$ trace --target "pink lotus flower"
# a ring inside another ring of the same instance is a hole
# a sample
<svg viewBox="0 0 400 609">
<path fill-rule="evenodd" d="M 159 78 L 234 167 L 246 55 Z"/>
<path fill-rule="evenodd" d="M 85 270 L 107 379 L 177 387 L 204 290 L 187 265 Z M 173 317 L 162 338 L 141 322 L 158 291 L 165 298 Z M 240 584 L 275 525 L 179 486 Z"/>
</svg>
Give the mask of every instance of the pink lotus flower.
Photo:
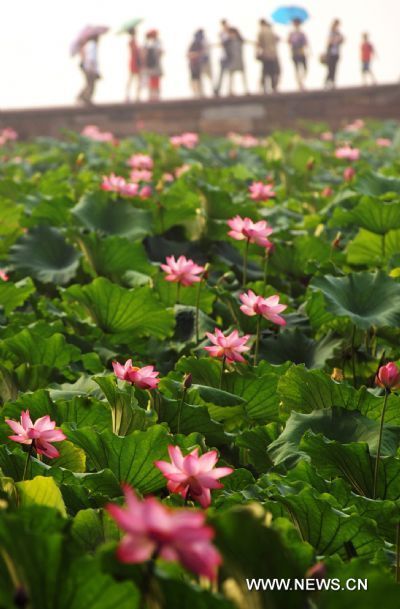
<svg viewBox="0 0 400 609">
<path fill-rule="evenodd" d="M 159 374 L 154 368 L 154 366 L 136 367 L 132 366 L 132 360 L 128 359 L 124 365 L 120 364 L 114 360 L 112 363 L 113 369 L 116 376 L 121 380 L 126 381 L 143 390 L 150 390 L 155 389 L 160 381 L 161 380 L 157 378 Z"/>
<path fill-rule="evenodd" d="M 155 464 L 161 471 L 168 481 L 167 487 L 170 492 L 179 494 L 185 499 L 191 498 L 193 500 L 198 502 L 203 508 L 207 508 L 211 503 L 211 494 L 210 489 L 219 489 L 224 487 L 219 481 L 218 483 L 219 478 L 224 477 L 231 474 L 234 470 L 229 467 L 215 468 L 219 456 L 215 450 L 208 452 L 198 457 L 198 447 L 184 457 L 180 449 L 181 448 L 170 445 L 168 450 L 171 462 L 163 461 L 156 461 Z"/>
<path fill-rule="evenodd" d="M 199 141 L 199 137 L 197 133 L 187 132 L 170 138 L 170 143 L 175 147 L 182 147 L 192 149 L 196 147 Z"/>
<path fill-rule="evenodd" d="M 230 141 L 235 144 L 241 147 L 246 148 L 250 148 L 258 146 L 260 143 L 258 139 L 250 134 L 242 135 L 232 132 L 227 136 Z"/>
<path fill-rule="evenodd" d="M 123 177 L 115 175 L 114 172 L 108 176 L 103 176 L 101 186 L 102 190 L 116 192 L 120 192 L 126 185 L 126 181 Z"/>
<path fill-rule="evenodd" d="M 345 168 L 343 172 L 343 177 L 346 182 L 351 182 L 355 176 L 356 175 L 356 171 L 353 167 L 349 166 L 350 167 Z"/>
<path fill-rule="evenodd" d="M 256 147 L 260 144 L 259 140 L 255 137 L 251 135 L 243 135 L 240 141 L 240 146 L 244 148 L 251 148 Z"/>
<path fill-rule="evenodd" d="M 224 359 L 229 363 L 235 362 L 243 362 L 245 361 L 241 353 L 248 351 L 250 347 L 246 345 L 250 335 L 245 335 L 240 338 L 237 330 L 232 331 L 229 335 L 225 336 L 217 327 L 213 334 L 207 332 L 206 335 L 213 345 L 205 347 L 203 348 L 209 352 L 209 354 L 213 357 Z"/>
<path fill-rule="evenodd" d="M 153 159 L 149 155 L 143 154 L 138 153 L 133 155 L 128 159 L 127 164 L 134 169 L 141 170 L 147 170 L 151 171 L 153 169 L 154 165 Z"/>
<path fill-rule="evenodd" d="M 359 159 L 360 157 L 360 150 L 356 148 L 352 148 L 351 146 L 345 146 L 338 148 L 335 152 L 335 154 L 336 158 L 341 159 L 345 159 L 351 161 L 355 161 Z"/>
<path fill-rule="evenodd" d="M 2 138 L 3 142 L 14 141 L 18 139 L 18 135 L 16 131 L 13 129 L 9 127 L 7 127 L 2 130 L 0 134 L 1 138 Z"/>
<path fill-rule="evenodd" d="M 357 132 L 364 128 L 365 124 L 365 122 L 361 119 L 356 119 L 356 120 L 346 126 L 344 130 L 348 132 L 356 133 Z"/>
<path fill-rule="evenodd" d="M 152 190 L 151 186 L 147 185 L 144 185 L 140 190 L 139 194 L 140 198 L 145 200 L 146 199 L 150 198 L 152 195 Z"/>
<path fill-rule="evenodd" d="M 246 293 L 240 294 L 240 299 L 243 303 L 240 307 L 241 311 L 246 315 L 251 316 L 260 315 L 271 322 L 281 326 L 286 325 L 285 319 L 278 314 L 287 309 L 287 305 L 279 304 L 279 295 L 274 295 L 270 297 L 266 298 L 256 295 L 253 291 L 249 290 L 247 294 Z"/>
<path fill-rule="evenodd" d="M 384 366 L 380 367 L 375 379 L 375 383 L 379 386 L 384 388 L 387 390 L 395 390 L 400 388 L 400 370 L 395 362 L 390 362 Z"/>
<path fill-rule="evenodd" d="M 110 142 L 115 143 L 116 141 L 113 134 L 110 132 L 103 132 L 95 125 L 88 125 L 84 127 L 81 133 L 83 136 L 94 141 L 101 142 Z"/>
<path fill-rule="evenodd" d="M 139 185 L 135 183 L 133 183 L 125 182 L 125 183 L 121 185 L 118 191 L 119 193 L 120 194 L 124 196 L 128 196 L 132 197 L 141 196 L 140 191 Z"/>
<path fill-rule="evenodd" d="M 42 454 L 51 459 L 59 456 L 59 452 L 52 444 L 52 442 L 59 442 L 67 439 L 63 432 L 55 427 L 56 423 L 50 420 L 49 414 L 38 419 L 33 423 L 30 417 L 29 410 L 21 412 L 20 422 L 8 419 L 6 419 L 6 422 L 16 434 L 8 437 L 15 442 L 27 445 L 32 445 L 38 454 Z"/>
<path fill-rule="evenodd" d="M 131 171 L 130 176 L 131 181 L 135 183 L 140 182 L 150 182 L 152 179 L 152 171 L 146 170 L 135 169 Z"/>
<path fill-rule="evenodd" d="M 328 186 L 321 191 L 321 196 L 325 197 L 329 197 L 333 195 L 334 192 L 332 188 Z"/>
<path fill-rule="evenodd" d="M 170 282 L 179 283 L 184 286 L 188 286 L 201 281 L 201 274 L 205 271 L 205 267 L 196 264 L 193 260 L 189 259 L 182 255 L 176 260 L 174 256 L 170 256 L 166 258 L 166 264 L 161 264 L 161 269 L 167 273 L 165 279 Z"/>
<path fill-rule="evenodd" d="M 250 198 L 255 201 L 265 201 L 276 196 L 276 194 L 274 190 L 273 185 L 269 183 L 265 184 L 260 181 L 258 182 L 254 182 L 249 186 Z"/>
<path fill-rule="evenodd" d="M 164 173 L 162 177 L 162 181 L 165 183 L 171 183 L 175 180 L 175 176 L 171 173 L 167 173 L 169 172 L 165 173 Z"/>
<path fill-rule="evenodd" d="M 320 137 L 322 141 L 333 141 L 334 137 L 333 133 L 329 131 L 328 131 L 321 133 Z"/>
<path fill-rule="evenodd" d="M 9 280 L 9 276 L 8 275 L 5 271 L 4 269 L 0 269 L 0 279 L 5 282 Z"/>
<path fill-rule="evenodd" d="M 269 227 L 266 221 L 253 222 L 249 217 L 242 218 L 238 215 L 228 221 L 227 224 L 232 230 L 227 234 L 236 240 L 242 240 L 246 239 L 250 242 L 266 248 L 271 249 L 273 245 L 267 238 L 274 230 L 270 227 Z"/>
<path fill-rule="evenodd" d="M 106 509 L 111 516 L 125 533 L 117 551 L 117 557 L 121 562 L 137 564 L 147 561 L 157 556 L 169 562 L 174 561 L 181 563 L 188 570 L 213 580 L 216 578 L 218 568 L 222 561 L 221 556 L 212 543 L 214 535 L 213 529 L 205 524 L 205 518 L 204 514 L 196 510 L 168 508 L 152 497 L 140 500 L 128 485 L 124 485 L 123 490 L 127 506 L 123 507 L 113 504 L 109 504 Z"/>
<path fill-rule="evenodd" d="M 386 138 L 377 138 L 376 141 L 376 145 L 380 147 L 391 147 L 392 143 L 392 142 L 390 139 Z"/>
<path fill-rule="evenodd" d="M 186 163 L 181 166 L 177 168 L 176 167 L 175 174 L 176 178 L 180 178 L 183 174 L 187 173 L 191 168 L 191 165 Z"/>
<path fill-rule="evenodd" d="M 134 197 L 139 196 L 142 198 L 148 198 L 148 196 L 151 196 L 151 188 L 146 186 L 140 189 L 139 184 L 127 182 L 123 177 L 110 174 L 110 176 L 103 176 L 103 180 L 101 186 L 102 190 L 116 192 L 121 195 Z"/>
</svg>

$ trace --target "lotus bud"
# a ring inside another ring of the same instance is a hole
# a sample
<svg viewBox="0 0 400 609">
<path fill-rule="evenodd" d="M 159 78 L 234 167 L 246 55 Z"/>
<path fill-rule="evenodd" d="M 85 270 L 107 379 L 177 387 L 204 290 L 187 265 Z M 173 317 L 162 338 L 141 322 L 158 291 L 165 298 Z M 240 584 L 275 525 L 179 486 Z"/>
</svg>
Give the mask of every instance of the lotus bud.
<svg viewBox="0 0 400 609">
<path fill-rule="evenodd" d="M 400 388 L 400 370 L 395 362 L 390 362 L 385 365 L 380 367 L 377 376 L 376 374 L 375 382 L 378 386 L 382 387 L 388 391 L 392 391 Z"/>
</svg>

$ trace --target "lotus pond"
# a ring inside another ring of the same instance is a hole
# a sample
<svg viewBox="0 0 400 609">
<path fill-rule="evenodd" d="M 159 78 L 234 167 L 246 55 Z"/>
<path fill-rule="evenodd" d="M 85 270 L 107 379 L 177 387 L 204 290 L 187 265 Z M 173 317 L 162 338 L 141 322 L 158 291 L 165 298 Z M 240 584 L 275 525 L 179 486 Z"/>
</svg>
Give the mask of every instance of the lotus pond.
<svg viewBox="0 0 400 609">
<path fill-rule="evenodd" d="M 221 139 L 185 134 L 170 139 L 150 133 L 120 140 L 90 125 L 82 133 L 22 142 L 6 129 L 0 139 L 0 607 L 36 609 L 311 609 L 400 607 L 400 553 L 400 331 L 400 130 L 395 123 L 365 123 L 360 120 L 333 134 L 322 125 L 307 125 L 305 134 L 277 131 L 264 140 L 233 134 Z M 260 579 L 289 581 L 288 590 L 264 589 Z"/>
</svg>

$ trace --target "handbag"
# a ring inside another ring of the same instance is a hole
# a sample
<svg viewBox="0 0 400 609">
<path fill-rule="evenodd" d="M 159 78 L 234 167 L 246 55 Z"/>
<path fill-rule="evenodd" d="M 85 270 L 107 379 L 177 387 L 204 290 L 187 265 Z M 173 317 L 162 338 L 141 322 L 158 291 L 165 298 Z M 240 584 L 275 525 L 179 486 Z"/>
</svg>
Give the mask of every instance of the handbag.
<svg viewBox="0 0 400 609">
<path fill-rule="evenodd" d="M 328 62 L 328 57 L 326 52 L 325 52 L 320 55 L 320 63 L 324 65 L 326 65 Z"/>
</svg>

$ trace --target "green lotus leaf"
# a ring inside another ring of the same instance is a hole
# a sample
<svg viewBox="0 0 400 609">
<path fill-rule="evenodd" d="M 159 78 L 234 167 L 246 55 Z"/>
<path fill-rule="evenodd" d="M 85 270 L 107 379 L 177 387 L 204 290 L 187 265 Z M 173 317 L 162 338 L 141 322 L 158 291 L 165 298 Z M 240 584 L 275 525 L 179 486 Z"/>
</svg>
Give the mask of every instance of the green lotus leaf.
<svg viewBox="0 0 400 609">
<path fill-rule="evenodd" d="M 368 231 L 364 229 L 360 229 L 355 238 L 347 245 L 347 260 L 350 265 L 377 266 L 381 266 L 385 261 L 389 262 L 394 256 L 400 252 L 400 230 L 391 230 L 384 235 L 379 235 Z"/>
<path fill-rule="evenodd" d="M 25 302 L 35 291 L 35 287 L 31 278 L 28 277 L 16 283 L 8 282 L 0 282 L 0 305 L 4 310 L 7 316 L 18 307 L 22 306 Z"/>
<path fill-rule="evenodd" d="M 318 470 L 320 474 L 329 478 L 339 476 L 348 482 L 354 492 L 359 495 L 372 498 L 373 494 L 373 483 L 375 464 L 375 460 L 371 455 L 367 444 L 361 442 L 345 444 L 308 432 L 301 441 L 300 449 L 309 455 L 313 465 Z M 398 500 L 400 496 L 400 462 L 398 458 L 392 456 L 388 456 L 381 459 L 380 467 L 376 490 L 376 497 L 381 499 Z"/>
<path fill-rule="evenodd" d="M 66 284 L 76 275 L 79 264 L 80 255 L 73 246 L 69 244 L 57 229 L 46 226 L 37 226 L 19 238 L 10 251 L 10 262 L 13 268 L 20 273 L 31 276 L 44 283 Z"/>
<path fill-rule="evenodd" d="M 106 542 L 119 540 L 119 533 L 118 528 L 114 520 L 108 515 L 106 511 L 90 509 L 86 509 L 78 512 L 74 518 L 71 530 L 71 534 L 84 551 L 89 552 L 94 552 L 99 545 Z"/>
<path fill-rule="evenodd" d="M 284 496 L 275 496 L 274 500 L 283 506 L 295 521 L 303 540 L 311 544 L 320 556 L 332 555 L 337 553 L 344 558 L 346 557 L 346 544 L 350 541 L 358 555 L 372 557 L 377 550 L 383 547 L 384 543 L 377 535 L 375 523 L 365 518 L 354 515 L 349 515 L 332 507 L 329 496 L 319 495 L 314 489 L 306 488 L 296 494 Z"/>
<path fill-rule="evenodd" d="M 173 310 L 161 308 L 157 298 L 149 287 L 143 287 L 130 290 L 113 283 L 104 278 L 97 278 L 91 284 L 83 286 L 79 285 L 72 286 L 64 291 L 63 298 L 78 301 L 88 312 L 92 321 L 104 332 L 110 334 L 129 333 L 131 337 L 152 336 L 159 338 L 164 338 L 172 333 L 174 326 Z"/>
<path fill-rule="evenodd" d="M 239 372 L 234 371 L 223 375 L 222 389 L 245 400 L 243 407 L 247 416 L 259 423 L 268 423 L 279 419 L 279 398 L 277 391 L 279 377 L 287 370 L 287 365 L 279 366 L 273 366 L 263 362 L 255 372 L 244 369 Z M 218 387 L 221 367 L 221 362 L 204 358 L 198 359 L 190 357 L 181 359 L 176 366 L 180 372 L 191 372 L 194 383 Z"/>
<path fill-rule="evenodd" d="M 278 385 L 278 392 L 281 402 L 282 411 L 288 413 L 293 410 L 303 413 L 309 413 L 318 409 L 327 409 L 335 407 L 341 407 L 351 411 L 357 410 L 365 416 L 373 420 L 379 420 L 382 412 L 384 397 L 375 395 L 364 386 L 357 390 L 345 382 L 338 383 L 334 381 L 325 373 L 319 370 L 308 370 L 302 365 L 291 367 L 280 379 Z M 400 425 L 400 398 L 395 394 L 391 394 L 388 399 L 385 420 L 388 425 Z"/>
<path fill-rule="evenodd" d="M 155 271 L 155 267 L 150 264 L 143 246 L 140 242 L 132 242 L 125 238 L 116 235 L 102 238 L 92 233 L 87 235 L 83 235 L 78 238 L 81 248 L 92 270 L 95 274 L 105 276 L 120 282 L 124 274 L 128 271 L 136 271 L 146 275 L 152 275 Z"/>
<path fill-rule="evenodd" d="M 189 607 L 192 609 L 234 609 L 232 602 L 226 599 L 221 595 L 218 596 L 207 590 L 196 587 L 182 579 L 181 580 L 169 578 L 160 578 L 158 582 L 165 602 L 167 607 Z"/>
<path fill-rule="evenodd" d="M 60 490 L 55 482 L 53 478 L 48 478 L 41 476 L 37 476 L 33 479 L 16 483 L 22 507 L 23 506 L 28 506 L 32 504 L 36 504 L 54 508 L 60 511 L 63 516 L 66 516 L 66 508 Z"/>
<path fill-rule="evenodd" d="M 171 440 L 165 428 L 157 425 L 150 428 L 146 431 L 136 431 L 129 435 L 123 437 L 117 436 L 108 431 L 99 433 L 90 428 L 75 429 L 71 428 L 66 431 L 68 438 L 75 444 L 84 450 L 96 470 L 109 468 L 121 483 L 125 482 L 131 484 L 140 492 L 144 494 L 156 491 L 164 486 L 165 480 L 160 472 L 154 465 L 154 461 L 167 458 L 167 447 Z"/>
<path fill-rule="evenodd" d="M 365 197 L 361 201 L 353 210 L 351 214 L 354 223 L 371 232 L 382 235 L 392 230 L 400 228 L 400 200 L 387 202 L 374 198 Z"/>
<path fill-rule="evenodd" d="M 354 187 L 354 190 L 365 195 L 374 196 L 380 196 L 389 193 L 395 193 L 400 194 L 400 179 L 392 177 L 388 177 L 378 173 L 369 172 L 363 175 L 358 178 Z"/>
<path fill-rule="evenodd" d="M 284 601 L 280 602 L 281 593 L 275 590 L 249 591 L 246 584 L 246 579 L 259 578 L 292 578 L 299 577 L 301 572 L 292 554 L 284 544 L 278 532 L 272 528 L 264 525 L 265 512 L 261 510 L 257 512 L 245 507 L 235 507 L 213 515 L 212 522 L 217 532 L 216 543 L 224 557 L 224 569 L 228 577 L 233 577 L 239 587 L 241 598 L 245 600 L 245 607 L 257 607 L 261 609 L 290 607 L 294 609 L 299 609 L 304 606 L 304 599 L 302 593 L 286 591 L 284 595 Z"/>
<path fill-rule="evenodd" d="M 362 329 L 366 330 L 373 326 L 378 327 L 396 327 L 400 325 L 400 284 L 380 271 L 373 273 L 368 272 L 352 273 L 343 277 L 335 277 L 330 275 L 315 277 L 310 284 L 311 288 L 322 292 L 326 302 L 327 310 L 337 316 L 350 319 L 354 325 Z"/>
<path fill-rule="evenodd" d="M 295 330 L 288 330 L 280 333 L 274 337 L 263 339 L 260 345 L 260 355 L 272 364 L 282 364 L 288 361 L 298 364 L 303 363 L 309 368 L 323 368 L 326 363 L 333 355 L 342 342 L 340 338 L 336 338 L 328 333 L 324 338 L 318 341 L 313 340 L 296 328 Z"/>
<path fill-rule="evenodd" d="M 224 431 L 224 428 L 222 424 L 212 419 L 206 406 L 184 403 L 180 406 L 180 400 L 174 400 L 163 398 L 161 408 L 160 422 L 166 422 L 173 433 L 178 433 L 178 420 L 179 422 L 179 432 L 186 435 L 194 432 L 198 432 L 204 435 L 209 445 L 214 446 L 220 446 L 228 443 L 228 438 Z"/>
<path fill-rule="evenodd" d="M 273 457 L 275 466 L 287 460 L 298 460 L 303 456 L 299 451 L 299 446 L 304 433 L 311 431 L 315 434 L 321 433 L 329 439 L 339 441 L 344 444 L 355 442 L 366 442 L 371 450 L 376 452 L 379 438 L 379 422 L 370 419 L 362 415 L 357 411 L 348 411 L 341 408 L 331 408 L 327 409 L 317 410 L 307 414 L 292 412 L 281 435 L 270 445 L 269 452 Z M 383 455 L 395 455 L 400 442 L 400 428 L 384 426 L 381 451 Z"/>
<path fill-rule="evenodd" d="M 76 543 L 71 535 L 66 533 L 65 521 L 56 510 L 43 506 L 31 505 L 19 509 L 18 513 L 8 513 L 3 515 L 0 522 L 0 541 L 2 552 L 6 552 L 13 565 L 18 563 L 18 573 L 29 592 L 29 602 L 31 606 L 43 609 L 81 609 L 86 606 L 95 609 L 139 609 L 139 595 L 135 586 L 130 582 L 116 582 L 110 575 L 103 573 L 99 559 L 82 553 L 82 549 Z M 2 593 L 8 592 L 11 600 L 15 593 L 15 581 L 2 577 L 9 572 L 0 557 L 1 571 L 0 580 Z M 6 605 L 12 608 L 14 603 Z"/>
<path fill-rule="evenodd" d="M 99 232 L 108 235 L 117 235 L 121 237 L 126 237 L 134 240 L 143 238 L 151 232 L 151 212 L 135 208 L 127 201 L 123 200 L 113 201 L 104 193 L 97 193 L 93 194 L 84 195 L 78 204 L 71 211 L 81 225 L 92 231 Z"/>
<path fill-rule="evenodd" d="M 15 364 L 24 363 L 43 365 L 48 367 L 61 369 L 66 366 L 72 361 L 78 360 L 81 354 L 78 348 L 68 343 L 63 334 L 57 333 L 48 336 L 43 336 L 39 331 L 24 329 L 19 333 L 0 342 L 0 352 L 4 358 L 9 359 Z"/>
</svg>

